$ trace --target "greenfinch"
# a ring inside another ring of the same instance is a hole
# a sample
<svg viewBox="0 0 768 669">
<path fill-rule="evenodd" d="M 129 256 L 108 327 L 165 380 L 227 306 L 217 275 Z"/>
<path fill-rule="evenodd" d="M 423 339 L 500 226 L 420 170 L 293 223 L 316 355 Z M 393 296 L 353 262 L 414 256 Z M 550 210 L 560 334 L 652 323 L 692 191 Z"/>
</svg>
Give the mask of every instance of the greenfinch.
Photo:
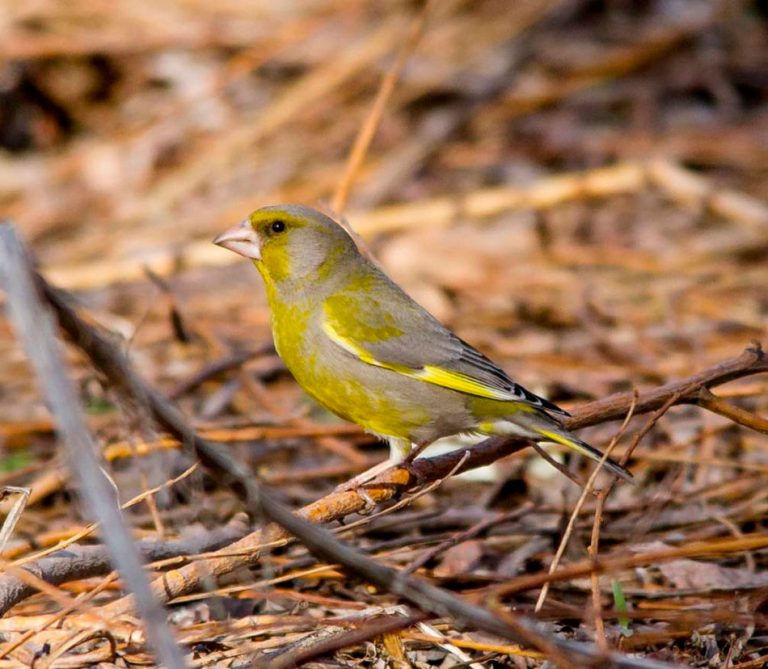
<svg viewBox="0 0 768 669">
<path fill-rule="evenodd" d="M 599 462 L 603 454 L 565 429 L 560 421 L 568 413 L 518 384 L 488 358 L 446 328 L 361 253 L 351 235 L 331 218 L 313 209 L 296 205 L 263 207 L 214 239 L 214 243 L 252 260 L 264 280 L 272 317 L 272 328 L 276 350 L 300 386 L 323 407 L 389 442 L 390 459 L 358 478 L 357 482 L 367 480 L 391 465 L 413 457 L 427 445 L 442 437 L 463 433 L 518 436 L 532 440 L 556 442 Z M 629 471 L 608 458 L 603 465 L 614 474 L 631 481 Z"/>
</svg>

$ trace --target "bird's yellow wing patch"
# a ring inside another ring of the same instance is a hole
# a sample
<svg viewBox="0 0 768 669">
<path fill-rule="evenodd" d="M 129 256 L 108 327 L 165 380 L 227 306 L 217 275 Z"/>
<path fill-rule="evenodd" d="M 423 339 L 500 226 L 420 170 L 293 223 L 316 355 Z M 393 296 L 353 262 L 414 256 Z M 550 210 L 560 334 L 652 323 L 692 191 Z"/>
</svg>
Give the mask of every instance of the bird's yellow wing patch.
<svg viewBox="0 0 768 669">
<path fill-rule="evenodd" d="M 462 373 L 431 365 L 425 365 L 421 370 L 412 370 L 409 375 L 427 382 L 461 392 L 490 399 L 503 400 L 515 400 L 520 399 L 511 393 L 491 387 L 476 379 Z"/>
<path fill-rule="evenodd" d="M 325 333 L 333 342 L 365 363 L 390 370 L 406 376 L 449 389 L 484 398 L 505 401 L 515 400 L 519 401 L 520 397 L 514 393 L 490 386 L 477 379 L 457 371 L 451 370 L 435 365 L 425 365 L 419 368 L 415 368 L 379 360 L 358 343 L 347 337 L 342 336 L 329 320 L 325 320 L 322 324 L 322 328 Z"/>
</svg>

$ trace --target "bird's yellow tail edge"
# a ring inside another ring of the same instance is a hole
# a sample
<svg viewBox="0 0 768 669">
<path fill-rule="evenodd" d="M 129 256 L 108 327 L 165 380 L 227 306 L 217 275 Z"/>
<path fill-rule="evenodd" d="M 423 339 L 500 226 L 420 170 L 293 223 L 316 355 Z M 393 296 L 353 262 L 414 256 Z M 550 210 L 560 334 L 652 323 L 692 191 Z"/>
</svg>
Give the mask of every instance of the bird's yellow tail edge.
<svg viewBox="0 0 768 669">
<path fill-rule="evenodd" d="M 570 435 L 564 434 L 543 428 L 534 428 L 536 432 L 546 439 L 553 442 L 563 445 L 577 452 L 598 463 L 602 461 L 604 454 L 597 449 L 582 441 Z M 605 468 L 628 482 L 635 482 L 632 474 L 625 468 L 608 457 L 603 464 Z"/>
</svg>

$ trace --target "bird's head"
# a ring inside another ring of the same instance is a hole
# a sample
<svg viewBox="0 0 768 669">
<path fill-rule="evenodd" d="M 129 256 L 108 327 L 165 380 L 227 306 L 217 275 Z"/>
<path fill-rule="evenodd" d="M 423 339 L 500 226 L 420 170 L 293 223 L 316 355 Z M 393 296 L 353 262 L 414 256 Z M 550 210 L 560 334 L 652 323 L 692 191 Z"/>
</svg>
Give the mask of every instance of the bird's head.
<svg viewBox="0 0 768 669">
<path fill-rule="evenodd" d="M 252 213 L 237 225 L 216 237 L 213 243 L 253 260 L 255 264 L 266 280 L 277 284 L 287 279 L 320 279 L 325 272 L 329 273 L 345 258 L 357 252 L 353 240 L 343 227 L 327 216 L 311 208 L 298 205 L 280 205 L 261 208 Z"/>
</svg>

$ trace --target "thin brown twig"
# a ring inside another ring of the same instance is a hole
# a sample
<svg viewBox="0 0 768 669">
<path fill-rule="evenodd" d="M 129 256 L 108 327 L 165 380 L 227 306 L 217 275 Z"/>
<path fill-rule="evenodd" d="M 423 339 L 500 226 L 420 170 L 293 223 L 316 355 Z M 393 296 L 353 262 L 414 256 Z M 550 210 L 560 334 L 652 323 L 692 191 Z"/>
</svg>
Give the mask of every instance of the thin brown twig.
<svg viewBox="0 0 768 669">
<path fill-rule="evenodd" d="M 602 605 L 599 584 L 599 576 L 594 573 L 590 576 L 591 582 L 593 617 L 595 628 L 596 642 L 599 648 L 605 652 L 609 649 L 605 632 L 604 620 L 602 614 Z M 598 556 L 600 530 L 606 500 L 613 487 L 612 485 L 600 491 L 598 495 L 594 517 L 588 554 L 594 561 Z M 635 392 L 632 404 L 617 434 L 611 443 L 611 449 L 622 437 L 634 413 L 638 394 Z M 614 476 L 612 483 L 616 480 Z"/>
<path fill-rule="evenodd" d="M 270 342 L 250 350 L 244 351 L 239 351 L 213 361 L 187 378 L 179 382 L 169 394 L 169 399 L 176 400 L 199 386 L 209 379 L 222 373 L 239 367 L 253 358 L 270 353 L 274 351 L 274 345 Z"/>
<path fill-rule="evenodd" d="M 557 460 L 545 449 L 538 442 L 532 442 L 531 445 L 534 450 L 555 469 L 575 484 L 580 488 L 584 489 L 586 484 L 582 481 L 562 463 Z"/>
<path fill-rule="evenodd" d="M 303 644 L 296 649 L 288 652 L 282 652 L 276 656 L 256 657 L 251 665 L 253 669 L 289 669 L 300 666 L 310 660 L 352 646 L 357 645 L 374 637 L 406 629 L 425 619 L 425 614 L 406 616 L 391 615 L 373 619 L 351 630 L 344 630 L 336 633 L 311 645 Z"/>
<path fill-rule="evenodd" d="M 662 417 L 666 414 L 669 409 L 680 401 L 683 396 L 692 391 L 698 391 L 698 384 L 694 382 L 687 387 L 681 388 L 670 396 L 665 402 L 648 420 L 641 429 L 634 437 L 630 445 L 623 454 L 620 461 L 624 465 L 629 459 L 642 440 L 651 430 Z M 616 481 L 615 478 L 606 489 L 611 490 Z"/>
<path fill-rule="evenodd" d="M 429 549 L 425 551 L 402 570 L 405 573 L 413 573 L 440 554 L 449 548 L 475 537 L 496 525 L 515 519 L 525 514 L 533 508 L 533 504 L 529 500 L 518 508 L 508 512 L 494 515 L 477 523 L 463 532 L 457 533 Z"/>
<path fill-rule="evenodd" d="M 768 435 L 768 420 L 730 403 L 719 397 L 706 388 L 702 388 L 695 403 L 699 406 L 707 410 L 729 419 L 733 422 L 762 433 Z"/>
<path fill-rule="evenodd" d="M 331 207 L 334 212 L 341 214 L 345 208 L 354 181 L 383 115 L 385 107 L 393 92 L 402 71 L 408 59 L 416 47 L 424 31 L 432 0 L 425 0 L 421 9 L 413 21 L 408 35 L 401 47 L 395 59 L 382 80 L 371 108 L 354 141 L 346 162 L 343 175 L 337 187 L 333 197 Z"/>
<path fill-rule="evenodd" d="M 623 423 L 608 445 L 599 462 L 590 475 L 573 509 L 567 525 L 549 569 L 549 573 L 553 573 L 558 567 L 574 529 L 577 518 L 587 498 L 592 492 L 597 477 L 603 470 L 603 465 L 608 459 L 626 429 L 634 411 L 634 403 L 627 414 Z M 549 589 L 549 583 L 545 583 L 540 593 L 534 609 L 537 614 L 543 606 Z"/>
</svg>

